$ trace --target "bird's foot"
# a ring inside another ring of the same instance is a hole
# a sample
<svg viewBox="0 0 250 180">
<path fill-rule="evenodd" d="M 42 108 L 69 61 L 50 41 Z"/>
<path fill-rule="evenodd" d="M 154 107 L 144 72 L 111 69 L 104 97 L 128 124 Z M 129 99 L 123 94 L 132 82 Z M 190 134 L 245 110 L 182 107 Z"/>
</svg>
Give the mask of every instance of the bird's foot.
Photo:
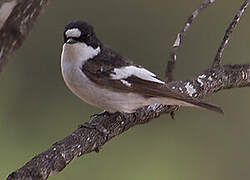
<svg viewBox="0 0 250 180">
<path fill-rule="evenodd" d="M 95 118 L 99 116 L 109 116 L 113 114 L 105 110 L 99 113 L 95 114 L 94 114 L 90 116 L 91 120 L 93 118 Z"/>
<path fill-rule="evenodd" d="M 175 120 L 175 111 L 171 111 L 170 114 L 171 119 L 172 117 L 172 120 Z"/>
<path fill-rule="evenodd" d="M 175 106 L 174 109 L 170 112 L 170 116 L 174 121 L 175 119 L 175 112 L 178 111 L 179 107 L 180 106 Z"/>
<path fill-rule="evenodd" d="M 109 132 L 102 124 L 103 123 L 91 123 L 87 122 L 82 125 L 80 126 L 88 129 L 95 129 L 96 130 L 104 136 L 107 136 Z"/>
<path fill-rule="evenodd" d="M 108 129 L 105 127 L 107 126 L 107 122 L 118 117 L 120 114 L 120 112 L 111 113 L 107 111 L 103 111 L 103 112 L 90 116 L 92 117 L 91 121 L 86 123 L 83 125 L 82 126 L 86 128 L 98 130 L 96 131 L 100 132 L 103 136 L 107 136 L 109 133 Z M 103 115 L 103 118 L 97 118 L 102 115 Z"/>
</svg>

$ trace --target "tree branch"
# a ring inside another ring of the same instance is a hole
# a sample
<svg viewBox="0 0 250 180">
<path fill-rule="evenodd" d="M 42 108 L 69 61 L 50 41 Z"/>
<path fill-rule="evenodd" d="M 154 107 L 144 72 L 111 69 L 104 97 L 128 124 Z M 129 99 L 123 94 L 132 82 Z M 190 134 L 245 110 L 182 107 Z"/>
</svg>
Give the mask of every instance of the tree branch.
<svg viewBox="0 0 250 180">
<path fill-rule="evenodd" d="M 108 141 L 136 125 L 147 123 L 153 119 L 158 117 L 163 114 L 172 112 L 176 106 L 156 105 L 152 105 L 138 110 L 134 113 L 129 114 L 123 113 L 114 119 L 110 119 L 102 115 L 96 117 L 89 122 L 91 123 L 84 124 L 77 129 L 70 135 L 52 145 L 48 150 L 36 156 L 21 168 L 9 175 L 8 180 L 33 179 L 46 179 L 53 174 L 61 171 L 73 160 L 85 154 L 95 151 L 97 151 Z M 191 79 L 184 81 L 173 81 L 167 85 L 173 89 L 177 89 L 184 93 L 198 98 L 202 98 L 220 90 L 241 87 L 250 87 L 250 64 L 244 64 L 242 65 L 228 65 L 220 66 L 214 69 L 208 69 Z M 95 129 L 90 129 L 88 125 L 94 125 L 97 123 L 101 123 L 105 129 L 106 134 L 104 134 Z"/>
<path fill-rule="evenodd" d="M 10 0 L 12 1 L 7 0 L 3 0 L 0 4 L 0 61 L 0 72 L 9 59 L 8 57 L 13 54 L 13 52 L 21 46 L 24 40 L 32 28 L 33 23 L 34 23 L 38 16 L 48 3 L 48 0 Z"/>
<path fill-rule="evenodd" d="M 232 22 L 227 29 L 222 41 L 220 45 L 216 55 L 214 59 L 214 61 L 212 67 L 214 68 L 220 65 L 223 52 L 225 48 L 229 41 L 230 37 L 230 36 L 232 33 L 237 24 L 240 20 L 241 17 L 245 11 L 245 10 L 249 4 L 249 0 L 245 0 L 241 7 L 240 8 L 240 9 L 235 16 Z"/>
<path fill-rule="evenodd" d="M 173 72 L 175 65 L 177 57 L 177 54 L 178 50 L 182 43 L 182 41 L 186 32 L 189 28 L 191 25 L 193 21 L 202 11 L 204 9 L 210 4 L 214 2 L 216 0 L 204 0 L 204 1 L 199 8 L 195 10 L 192 14 L 187 20 L 185 23 L 184 27 L 182 29 L 177 35 L 176 39 L 172 47 L 170 55 L 170 58 L 168 62 L 166 67 L 165 74 L 166 82 L 169 82 L 173 80 Z"/>
</svg>

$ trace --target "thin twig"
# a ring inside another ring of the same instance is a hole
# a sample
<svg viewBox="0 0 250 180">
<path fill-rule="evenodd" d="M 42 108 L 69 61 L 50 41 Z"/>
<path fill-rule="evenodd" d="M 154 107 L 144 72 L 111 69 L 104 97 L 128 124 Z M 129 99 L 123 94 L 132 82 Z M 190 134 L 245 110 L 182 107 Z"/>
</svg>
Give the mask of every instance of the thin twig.
<svg viewBox="0 0 250 180">
<path fill-rule="evenodd" d="M 177 35 L 177 37 L 172 47 L 171 53 L 170 54 L 170 58 L 167 65 L 165 72 L 166 83 L 167 82 L 169 82 L 173 80 L 173 76 L 172 73 L 175 65 L 177 54 L 177 52 L 181 44 L 185 33 L 191 25 L 193 21 L 201 12 L 204 9 L 210 4 L 214 2 L 216 0 L 205 0 L 198 9 L 195 10 L 192 14 L 187 20 L 183 28 Z"/>
<path fill-rule="evenodd" d="M 240 8 L 240 9 L 235 16 L 232 22 L 227 29 L 224 36 L 222 41 L 220 45 L 216 55 L 214 59 L 214 61 L 212 65 L 213 68 L 218 67 L 220 65 L 223 52 L 225 48 L 229 41 L 230 37 L 231 33 L 232 35 L 233 30 L 236 26 L 239 21 L 245 10 L 249 4 L 249 0 L 245 0 L 241 7 Z"/>
</svg>

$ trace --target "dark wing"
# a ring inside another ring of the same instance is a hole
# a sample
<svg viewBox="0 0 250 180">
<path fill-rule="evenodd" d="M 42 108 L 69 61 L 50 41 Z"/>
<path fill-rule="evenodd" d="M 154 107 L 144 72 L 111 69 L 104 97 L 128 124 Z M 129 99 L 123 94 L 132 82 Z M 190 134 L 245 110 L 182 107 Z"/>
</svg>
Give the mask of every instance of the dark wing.
<svg viewBox="0 0 250 180">
<path fill-rule="evenodd" d="M 113 50 L 106 48 L 101 54 L 92 59 L 87 61 L 82 67 L 82 70 L 89 79 L 93 81 L 97 84 L 104 88 L 111 89 L 114 91 L 127 92 L 132 92 L 140 94 L 145 97 L 166 97 L 175 99 L 200 107 L 217 112 L 223 113 L 222 109 L 218 107 L 201 101 L 181 93 L 173 90 L 167 86 L 164 82 L 158 79 L 154 74 L 143 68 L 139 66 L 132 63 L 132 62 L 116 53 Z"/>
<path fill-rule="evenodd" d="M 167 97 L 176 99 L 196 106 L 210 110 L 223 114 L 223 110 L 219 107 L 207 103 L 191 97 L 185 94 L 178 92 L 180 91 L 175 91 L 168 87 L 167 85 L 154 82 L 152 82 L 138 78 L 139 77 L 130 76 L 132 77 L 127 78 L 127 81 L 133 86 L 133 90 L 139 93 L 143 93 L 144 96 L 161 97 Z"/>
<path fill-rule="evenodd" d="M 108 47 L 103 47 L 102 52 L 98 55 L 92 59 L 89 60 L 85 62 L 81 69 L 87 77 L 96 83 L 106 88 L 110 89 L 110 88 L 118 91 L 131 91 L 131 88 L 125 85 L 119 80 L 115 80 L 110 77 L 115 74 L 114 69 L 114 67 L 120 68 L 130 66 L 137 66 L 138 68 L 141 67 L 136 65 L 131 61 L 130 61 L 117 53 L 115 51 Z"/>
</svg>

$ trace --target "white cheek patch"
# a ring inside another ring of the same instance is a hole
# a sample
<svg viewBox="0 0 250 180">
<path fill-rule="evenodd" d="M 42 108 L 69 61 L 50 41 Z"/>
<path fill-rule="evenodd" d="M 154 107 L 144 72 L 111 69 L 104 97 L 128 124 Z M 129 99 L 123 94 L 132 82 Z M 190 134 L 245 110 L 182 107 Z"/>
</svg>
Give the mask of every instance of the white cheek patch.
<svg viewBox="0 0 250 180">
<path fill-rule="evenodd" d="M 156 78 L 155 79 L 156 75 L 144 68 L 137 67 L 133 66 L 126 66 L 128 67 L 116 68 L 114 70 L 115 74 L 112 74 L 112 79 L 119 80 L 123 80 L 133 75 L 140 78 L 141 79 L 145 80 L 159 83 L 164 84 L 165 84 L 164 82 Z"/>
<path fill-rule="evenodd" d="M 65 34 L 67 38 L 72 37 L 79 38 L 81 35 L 81 31 L 77 28 L 72 28 L 74 29 L 70 29 L 65 32 Z"/>
</svg>

